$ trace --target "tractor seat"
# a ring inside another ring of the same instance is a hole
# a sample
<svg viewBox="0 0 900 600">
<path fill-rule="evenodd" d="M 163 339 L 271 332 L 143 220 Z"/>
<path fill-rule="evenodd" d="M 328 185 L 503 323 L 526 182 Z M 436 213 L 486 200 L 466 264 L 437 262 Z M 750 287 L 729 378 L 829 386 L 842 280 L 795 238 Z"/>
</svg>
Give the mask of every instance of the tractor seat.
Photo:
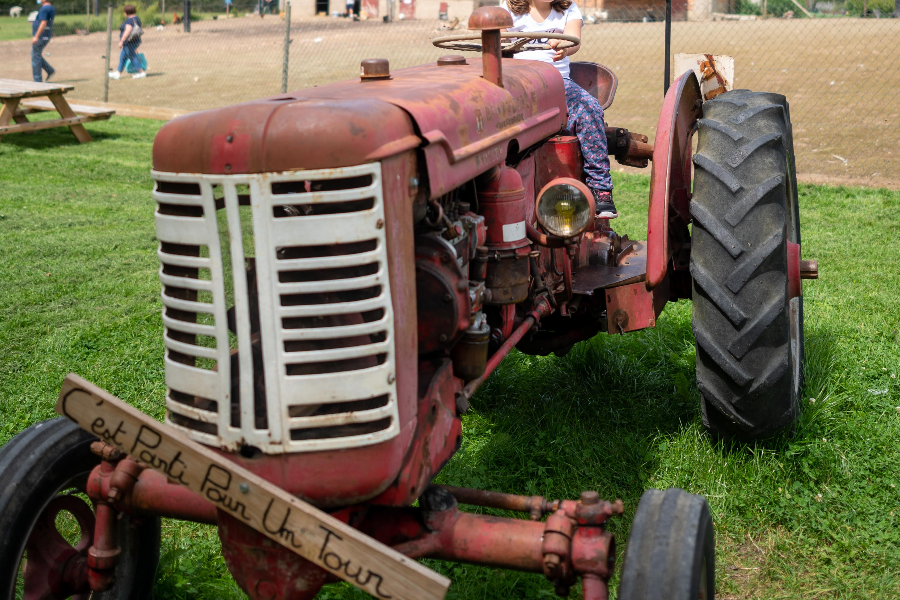
<svg viewBox="0 0 900 600">
<path fill-rule="evenodd" d="M 570 65 L 570 76 L 573 81 L 597 99 L 605 111 L 613 102 L 617 86 L 617 76 L 608 68 L 600 64 L 589 62 L 578 62 L 572 61 Z"/>
</svg>

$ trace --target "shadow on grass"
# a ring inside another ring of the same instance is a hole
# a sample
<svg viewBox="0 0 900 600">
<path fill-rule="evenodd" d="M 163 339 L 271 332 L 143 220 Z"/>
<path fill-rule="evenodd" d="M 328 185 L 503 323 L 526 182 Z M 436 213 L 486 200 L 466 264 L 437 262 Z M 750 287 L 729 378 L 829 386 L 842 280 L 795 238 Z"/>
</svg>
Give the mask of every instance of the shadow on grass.
<svg viewBox="0 0 900 600">
<path fill-rule="evenodd" d="M 804 383 L 800 396 L 800 413 L 792 440 L 798 440 L 818 435 L 821 423 L 821 411 L 827 402 L 839 393 L 843 372 L 838 366 L 839 335 L 833 328 L 818 324 L 811 328 L 807 324 L 805 339 Z"/>
<path fill-rule="evenodd" d="M 528 356 L 514 351 L 472 399 L 472 409 L 464 419 L 463 447 L 439 475 L 436 482 L 529 495 L 541 495 L 552 499 L 577 498 L 583 490 L 597 490 L 603 499 L 622 498 L 627 509 L 624 517 L 611 520 L 608 527 L 623 544 L 642 493 L 655 486 L 651 478 L 659 466 L 660 439 L 679 436 L 684 430 L 695 430 L 700 421 L 699 395 L 694 378 L 695 360 L 689 301 L 667 306 L 657 328 L 616 337 L 602 334 L 576 345 L 566 356 Z M 487 568 L 428 561 L 429 565 L 455 580 L 450 597 L 506 597 L 525 598 L 552 597 L 551 585 L 542 577 Z M 465 506 L 468 511 L 523 517 L 519 515 Z"/>
<path fill-rule="evenodd" d="M 673 469 L 706 471 L 710 465 L 733 481 L 741 480 L 741 471 L 728 471 L 719 465 L 737 464 L 741 470 L 754 461 L 772 462 L 771 454 L 790 466 L 807 459 L 806 439 L 816 437 L 822 416 L 807 407 L 802 413 L 794 437 L 786 435 L 758 444 L 727 447 L 706 437 L 700 424 L 699 392 L 696 386 L 690 301 L 668 306 L 656 329 L 619 336 L 601 335 L 575 346 L 566 357 L 536 357 L 514 352 L 472 400 L 473 409 L 464 418 L 464 446 L 440 474 L 436 482 L 531 495 L 536 493 L 551 498 L 577 498 L 581 490 L 596 489 L 605 499 L 623 498 L 627 514 L 610 521 L 609 528 L 623 546 L 641 494 L 648 488 L 674 485 L 689 488 L 692 476 L 674 482 L 660 472 Z M 550 598 L 553 594 L 550 584 L 540 575 L 426 559 L 426 564 L 454 580 L 448 598 Z M 822 325 L 807 325 L 806 398 L 813 395 L 827 396 L 834 385 L 836 334 Z M 319 595 L 324 600 L 359 600 L 368 597 L 345 584 L 327 585 Z M 726 507 L 728 511 L 757 510 L 760 495 L 752 488 Z M 516 514 L 464 506 L 465 511 L 524 517 Z M 236 589 L 220 597 L 243 597 Z"/>
<path fill-rule="evenodd" d="M 811 328 L 807 325 L 805 333 L 805 353 L 803 367 L 803 380 L 799 395 L 799 415 L 793 424 L 772 437 L 751 443 L 718 439 L 715 444 L 716 453 L 726 459 L 753 455 L 759 451 L 768 451 L 784 458 L 791 452 L 792 444 L 801 443 L 808 438 L 818 436 L 820 425 L 817 415 L 823 404 L 834 392 L 834 373 L 837 363 L 838 336 L 832 329 L 817 325 Z"/>
<path fill-rule="evenodd" d="M 558 498 L 576 498 L 582 490 L 597 489 L 603 497 L 637 500 L 648 484 L 656 463 L 654 438 L 676 433 L 699 422 L 700 412 L 694 374 L 694 354 L 689 302 L 669 306 L 657 329 L 621 336 L 598 335 L 591 340 L 576 345 L 566 357 L 539 357 L 513 353 L 473 399 L 473 413 L 464 420 L 464 448 L 441 475 L 443 482 Z"/>
<path fill-rule="evenodd" d="M 794 442 L 817 433 L 816 409 L 808 404 L 808 397 L 825 398 L 832 393 L 836 340 L 835 332 L 821 326 L 807 327 L 805 372 L 806 386 L 801 392 L 801 414 L 794 427 L 770 439 L 750 444 L 713 441 L 702 430 L 699 391 L 696 386 L 694 341 L 691 326 L 691 303 L 683 302 L 667 307 L 657 328 L 622 336 L 601 335 L 577 345 L 565 358 L 512 354 L 474 397 L 472 412 L 464 419 L 464 443 L 460 452 L 440 474 L 440 482 L 518 493 L 576 498 L 581 490 L 596 489 L 604 497 L 635 502 L 648 487 L 655 487 L 651 478 L 658 466 L 658 444 L 691 430 L 722 458 L 765 450 L 781 454 Z"/>
<path fill-rule="evenodd" d="M 81 144 L 67 126 L 63 126 L 54 128 L 24 133 L 5 134 L 0 142 L 4 146 L 13 146 L 21 149 L 42 150 L 64 147 L 77 146 Z M 114 132 L 92 130 L 88 124 L 87 129 L 92 138 L 92 142 L 116 140 L 123 136 Z"/>
</svg>

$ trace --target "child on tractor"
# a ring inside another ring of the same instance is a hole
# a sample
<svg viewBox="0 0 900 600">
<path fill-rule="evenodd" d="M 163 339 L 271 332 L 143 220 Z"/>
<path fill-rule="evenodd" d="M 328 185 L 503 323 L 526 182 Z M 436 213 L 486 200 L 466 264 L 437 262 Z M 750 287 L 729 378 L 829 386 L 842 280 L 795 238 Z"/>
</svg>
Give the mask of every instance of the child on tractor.
<svg viewBox="0 0 900 600">
<path fill-rule="evenodd" d="M 612 196 L 612 185 L 603 110 L 596 99 L 570 79 L 570 57 L 580 49 L 580 44 L 573 47 L 557 49 L 562 40 L 549 40 L 550 50 L 529 50 L 514 55 L 516 59 L 537 60 L 553 64 L 560 72 L 564 80 L 568 113 L 567 130 L 578 137 L 583 155 L 586 181 L 594 196 L 597 216 L 614 219 L 617 215 Z M 500 5 L 512 14 L 514 26 L 507 31 L 516 32 L 533 32 L 562 33 L 580 38 L 583 22 L 582 14 L 573 0 L 503 0 Z"/>
</svg>

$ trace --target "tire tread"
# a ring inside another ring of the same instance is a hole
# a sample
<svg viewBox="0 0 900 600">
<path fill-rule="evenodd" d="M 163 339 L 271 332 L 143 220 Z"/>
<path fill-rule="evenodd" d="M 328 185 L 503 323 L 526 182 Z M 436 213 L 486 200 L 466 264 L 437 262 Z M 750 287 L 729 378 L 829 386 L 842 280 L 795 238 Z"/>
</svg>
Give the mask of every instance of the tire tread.
<svg viewBox="0 0 900 600">
<path fill-rule="evenodd" d="M 652 489 L 646 491 L 641 499 L 629 534 L 619 589 L 619 600 L 655 600 L 662 598 L 673 600 L 694 600 L 698 585 L 708 585 L 707 589 L 714 589 L 714 535 L 709 510 L 705 499 L 675 487 L 664 491 Z M 705 556 L 708 562 L 708 576 L 713 578 L 705 582 L 699 582 L 699 561 Z"/>
<path fill-rule="evenodd" d="M 790 195 L 794 191 L 792 135 L 787 101 L 779 94 L 738 90 L 720 95 L 705 104 L 694 162 L 696 168 L 691 211 L 693 219 L 692 252 L 690 270 L 694 283 L 693 327 L 697 346 L 697 379 L 703 401 L 703 423 L 713 434 L 742 439 L 756 439 L 776 433 L 795 419 L 797 402 L 790 373 L 790 316 L 787 309 L 787 242 L 790 238 L 788 215 Z"/>
</svg>

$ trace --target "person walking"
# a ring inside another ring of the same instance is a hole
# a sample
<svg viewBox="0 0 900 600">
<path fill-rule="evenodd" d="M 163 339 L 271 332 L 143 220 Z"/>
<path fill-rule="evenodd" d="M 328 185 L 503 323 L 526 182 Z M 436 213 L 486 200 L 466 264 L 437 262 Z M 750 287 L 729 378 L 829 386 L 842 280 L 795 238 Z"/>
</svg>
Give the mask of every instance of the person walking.
<svg viewBox="0 0 900 600">
<path fill-rule="evenodd" d="M 51 4 L 50 0 L 43 0 L 39 11 L 32 25 L 33 31 L 31 60 L 32 64 L 33 78 L 35 82 L 42 82 L 42 71 L 47 71 L 47 82 L 54 75 L 55 71 L 49 63 L 43 58 L 43 51 L 49 43 L 52 36 L 52 27 L 56 14 L 55 7 Z"/>
<path fill-rule="evenodd" d="M 136 8 L 131 4 L 123 6 L 125 20 L 120 27 L 120 38 L 118 44 L 121 51 L 117 70 L 109 72 L 109 78 L 117 80 L 121 78 L 122 74 L 125 70 L 126 61 L 130 60 L 137 71 L 131 78 L 136 79 L 147 77 L 136 51 L 142 42 L 142 24 L 140 19 L 136 14 Z"/>
</svg>

